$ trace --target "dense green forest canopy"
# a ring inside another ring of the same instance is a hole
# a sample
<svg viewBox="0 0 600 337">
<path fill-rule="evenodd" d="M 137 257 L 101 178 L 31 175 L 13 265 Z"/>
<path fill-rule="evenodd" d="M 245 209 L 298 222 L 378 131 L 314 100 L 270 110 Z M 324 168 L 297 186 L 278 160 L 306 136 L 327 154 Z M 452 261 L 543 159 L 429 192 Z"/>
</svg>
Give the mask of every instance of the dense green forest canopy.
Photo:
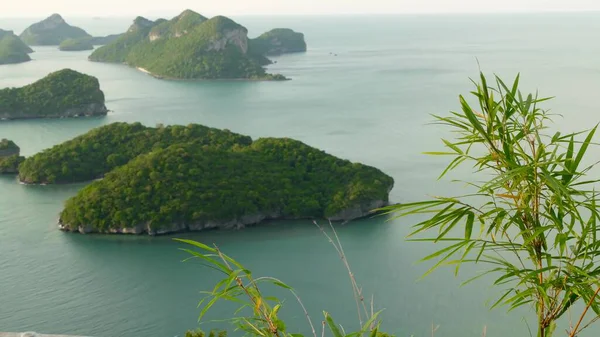
<svg viewBox="0 0 600 337">
<path fill-rule="evenodd" d="M 7 157 L 1 157 L 0 155 L 0 174 L 17 174 L 19 165 L 26 159 L 22 156 L 20 156 L 15 154 Z"/>
<path fill-rule="evenodd" d="M 251 137 L 239 135 L 226 130 L 220 130 L 198 125 L 158 127 L 157 128 L 147 127 L 139 123 L 114 123 L 109 125 L 94 129 L 87 133 L 64 143 L 60 144 L 28 158 L 21 166 L 19 172 L 20 180 L 27 183 L 69 183 L 87 181 L 102 177 L 111 170 L 128 162 L 139 155 L 182 142 L 193 142 L 199 146 L 208 145 L 228 148 L 236 145 L 247 145 L 251 143 Z"/>
<path fill-rule="evenodd" d="M 59 46 L 59 50 L 64 51 L 76 51 L 93 50 L 94 48 L 93 44 L 92 43 L 92 38 L 81 38 L 77 39 L 68 39 L 63 41 Z"/>
<path fill-rule="evenodd" d="M 268 74 L 263 66 L 271 62 L 261 53 L 255 52 L 247 35 L 247 29 L 229 18 L 218 16 L 209 19 L 189 9 L 172 19 L 152 21 L 141 17 L 136 18 L 128 31 L 111 43 L 99 48 L 88 58 L 92 61 L 122 63 L 143 69 L 160 78 L 186 79 L 236 79 L 285 80 L 284 76 Z"/>
<path fill-rule="evenodd" d="M 67 202 L 60 219 L 65 229 L 77 230 L 79 226 L 89 227 L 96 232 L 109 232 L 116 229 L 143 226 L 149 231 L 174 231 L 186 226 L 204 226 L 264 214 L 274 218 L 316 218 L 333 216 L 345 210 L 378 200 L 387 201 L 389 191 L 393 185 L 393 179 L 375 168 L 337 158 L 292 139 L 264 138 L 245 146 L 223 147 L 190 143 L 181 143 L 140 156 L 107 174 L 104 179 L 93 182 Z"/>
<path fill-rule="evenodd" d="M 70 69 L 65 69 L 50 74 L 42 79 L 29 85 L 19 88 L 8 88 L 0 90 L 0 117 L 9 119 L 16 118 L 28 118 L 32 116 L 42 117 L 47 116 L 54 116 L 68 110 L 91 104 L 99 104 L 104 105 L 105 98 L 98 81 L 95 77 L 83 74 Z"/>
<path fill-rule="evenodd" d="M 5 64 L 10 64 L 21 63 L 26 62 L 32 60 L 28 54 L 34 51 L 28 46 L 18 37 L 11 31 L 0 30 L 0 65 Z"/>
<path fill-rule="evenodd" d="M 58 45 L 65 40 L 70 39 L 89 38 L 92 36 L 83 30 L 83 29 L 69 25 L 59 14 L 54 14 L 49 17 L 28 27 L 20 36 L 23 41 L 29 45 L 38 45 L 42 46 L 53 45 Z"/>
</svg>

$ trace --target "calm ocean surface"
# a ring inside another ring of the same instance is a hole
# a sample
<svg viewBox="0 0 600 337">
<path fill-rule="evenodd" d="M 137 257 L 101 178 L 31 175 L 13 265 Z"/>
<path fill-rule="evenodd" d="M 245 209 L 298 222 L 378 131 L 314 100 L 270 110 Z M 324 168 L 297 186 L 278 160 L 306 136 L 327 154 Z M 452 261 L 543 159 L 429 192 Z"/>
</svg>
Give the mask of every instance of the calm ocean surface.
<svg viewBox="0 0 600 337">
<path fill-rule="evenodd" d="M 547 106 L 565 117 L 556 123 L 564 131 L 586 128 L 600 121 L 600 14 L 523 14 L 511 15 L 336 17 L 235 17 L 255 36 L 273 27 L 289 27 L 305 33 L 309 48 L 308 53 L 278 57 L 271 69 L 294 79 L 287 82 L 174 82 L 158 80 L 123 66 L 87 62 L 89 52 L 63 53 L 51 48 L 37 48 L 30 63 L 0 67 L 0 87 L 25 85 L 53 71 L 68 67 L 98 77 L 112 113 L 105 118 L 0 122 L 0 138 L 14 139 L 28 156 L 99 126 L 117 121 L 174 124 L 197 123 L 259 137 L 264 136 L 291 137 L 343 158 L 376 166 L 395 178 L 394 202 L 412 201 L 436 194 L 459 194 L 461 186 L 435 180 L 445 161 L 420 154 L 424 151 L 439 150 L 444 130 L 428 125 L 431 113 L 442 114 L 458 108 L 457 95 L 470 89 L 469 77 L 477 77 L 478 61 L 484 71 L 510 77 L 521 71 L 524 87 L 557 98 Z M 218 276 L 198 264 L 181 262 L 186 256 L 170 238 L 83 236 L 59 232 L 55 223 L 63 202 L 83 186 L 22 186 L 11 177 L 0 177 L 0 331 L 29 331 L 76 334 L 105 337 L 132 336 L 164 337 L 181 336 L 186 329 L 197 327 L 199 291 L 208 290 Z M 412 222 L 377 219 L 358 221 L 338 228 L 354 271 L 367 296 L 373 294 L 376 307 L 384 310 L 385 328 L 398 336 L 430 336 L 432 324 L 440 326 L 436 336 L 480 336 L 485 325 L 489 337 L 528 336 L 522 312 L 507 314 L 504 309 L 489 310 L 487 302 L 497 293 L 484 281 L 460 288 L 460 283 L 477 270 L 477 266 L 455 278 L 452 270 L 443 270 L 419 281 L 430 265 L 415 263 L 433 247 L 404 241 Z M 356 328 L 354 303 L 347 275 L 333 248 L 310 222 L 274 222 L 264 226 L 233 232 L 214 232 L 180 235 L 215 244 L 253 269 L 256 275 L 272 275 L 295 287 L 316 322 L 327 309 L 348 330 Z M 132 19 L 65 18 L 97 35 L 124 32 Z M 287 298 L 284 317 L 293 329 L 308 332 L 305 319 L 291 296 L 282 294 Z M 0 19 L 0 28 L 20 31 L 37 19 Z M 232 309 L 221 305 L 209 317 L 213 319 L 225 317 Z M 598 336 L 599 328 L 583 336 Z"/>
</svg>

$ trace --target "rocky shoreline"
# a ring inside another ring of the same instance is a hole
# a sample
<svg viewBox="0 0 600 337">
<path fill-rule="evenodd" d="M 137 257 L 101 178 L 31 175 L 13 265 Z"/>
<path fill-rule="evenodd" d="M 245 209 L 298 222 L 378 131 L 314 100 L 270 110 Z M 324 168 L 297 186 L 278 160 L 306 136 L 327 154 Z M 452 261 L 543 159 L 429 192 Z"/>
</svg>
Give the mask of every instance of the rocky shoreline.
<svg viewBox="0 0 600 337">
<path fill-rule="evenodd" d="M 286 77 L 279 79 L 272 79 L 260 78 L 256 79 L 246 78 L 235 78 L 227 79 L 225 78 L 207 79 L 200 78 L 196 79 L 187 79 L 167 77 L 154 74 L 146 69 L 139 67 L 132 67 L 141 72 L 157 79 L 170 81 L 187 82 L 215 81 L 223 82 L 224 81 L 232 81 L 255 82 L 274 82 L 289 81 L 292 79 Z"/>
<path fill-rule="evenodd" d="M 173 234 L 185 232 L 196 232 L 205 230 L 218 229 L 233 230 L 261 224 L 268 221 L 285 220 L 319 220 L 318 218 L 308 217 L 301 217 L 293 218 L 283 217 L 276 212 L 268 214 L 263 213 L 252 215 L 248 215 L 238 218 L 225 221 L 205 221 L 193 224 L 173 224 L 168 228 L 164 228 L 156 230 L 150 228 L 149 223 L 139 225 L 134 227 L 120 228 L 112 228 L 107 231 L 98 231 L 91 226 L 80 226 L 76 229 L 72 229 L 59 218 L 58 225 L 59 229 L 65 232 L 70 232 L 84 234 L 106 234 L 129 235 L 141 235 L 146 234 L 150 236 L 157 236 Z M 336 222 L 347 222 L 381 214 L 377 210 L 391 204 L 383 200 L 376 200 L 344 210 L 335 215 L 321 220 Z"/>
<path fill-rule="evenodd" d="M 57 113 L 48 115 L 32 115 L 22 114 L 15 116 L 11 113 L 0 113 L 0 121 L 7 120 L 39 119 L 69 118 L 85 117 L 102 116 L 106 116 L 109 111 L 106 106 L 102 103 L 92 103 L 80 107 L 74 108 L 69 109 L 61 113 Z"/>
</svg>

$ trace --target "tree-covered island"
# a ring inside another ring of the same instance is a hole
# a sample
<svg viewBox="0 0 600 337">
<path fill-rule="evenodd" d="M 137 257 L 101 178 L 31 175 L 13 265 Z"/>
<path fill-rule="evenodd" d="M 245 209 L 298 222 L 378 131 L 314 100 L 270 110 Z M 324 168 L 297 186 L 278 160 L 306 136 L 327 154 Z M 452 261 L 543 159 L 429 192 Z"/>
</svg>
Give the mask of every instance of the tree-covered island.
<svg viewBox="0 0 600 337">
<path fill-rule="evenodd" d="M 57 118 L 87 116 L 106 115 L 108 111 L 104 103 L 105 97 L 96 78 L 69 69 L 65 69 L 50 74 L 38 81 L 20 88 L 10 88 L 0 89 L 0 120 L 43 118 Z"/>
<path fill-rule="evenodd" d="M 26 44 L 33 46 L 57 46 L 67 39 L 72 39 L 91 38 L 91 35 L 81 28 L 69 25 L 59 14 L 54 14 L 49 17 L 39 22 L 33 24 L 23 31 L 20 37 Z"/>
<path fill-rule="evenodd" d="M 376 168 L 340 159 L 298 141 L 286 138 L 264 138 L 253 141 L 250 137 L 199 125 L 147 127 L 140 124 L 114 123 L 94 130 L 28 158 L 19 168 L 20 180 L 27 183 L 68 183 L 97 179 L 68 201 L 60 217 L 61 230 L 88 233 L 146 233 L 152 235 L 191 230 L 239 227 L 255 224 L 268 219 L 326 218 L 333 220 L 349 220 L 365 216 L 371 211 L 388 203 L 388 195 L 393 185 L 393 179 Z"/>
<path fill-rule="evenodd" d="M 269 44 L 273 41 L 280 44 L 284 35 L 278 34 L 279 40 L 260 38 L 256 44 L 248 36 L 248 30 L 234 21 L 224 16 L 217 16 L 209 19 L 191 10 L 187 10 L 170 20 L 161 19 L 154 21 L 141 17 L 136 18 L 128 31 L 112 42 L 94 51 L 89 59 L 96 62 L 124 63 L 159 78 L 172 79 L 238 79 L 261 80 L 285 80 L 285 76 L 267 73 L 264 66 L 272 62 L 264 56 L 275 48 Z M 297 51 L 296 47 L 298 35 L 294 35 L 293 50 Z M 287 48 L 279 48 L 280 53 L 287 52 Z"/>
</svg>

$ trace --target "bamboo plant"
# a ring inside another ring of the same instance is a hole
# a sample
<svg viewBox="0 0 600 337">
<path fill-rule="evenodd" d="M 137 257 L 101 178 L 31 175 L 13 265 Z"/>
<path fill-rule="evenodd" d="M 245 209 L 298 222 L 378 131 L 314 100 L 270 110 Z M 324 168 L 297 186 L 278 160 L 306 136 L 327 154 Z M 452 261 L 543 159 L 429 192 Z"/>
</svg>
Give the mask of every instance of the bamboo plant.
<svg viewBox="0 0 600 337">
<path fill-rule="evenodd" d="M 462 264 L 477 264 L 484 267 L 484 271 L 465 283 L 492 274 L 493 284 L 504 288 L 491 307 L 505 305 L 512 309 L 528 305 L 537 315 L 537 337 L 550 337 L 557 334 L 556 321 L 567 314 L 573 318 L 566 332 L 567 337 L 574 337 L 598 319 L 600 312 L 600 264 L 594 263 L 600 252 L 600 242 L 598 238 L 598 193 L 594 190 L 598 179 L 591 177 L 591 171 L 595 164 L 585 164 L 597 126 L 583 132 L 565 134 L 549 132 L 549 126 L 555 116 L 540 107 L 550 98 L 539 98 L 537 94 L 522 94 L 519 89 L 519 76 L 509 85 L 496 76 L 492 86 L 481 73 L 478 81 L 473 81 L 475 87 L 470 96 L 476 104 L 470 104 L 465 96 L 459 96 L 461 110 L 445 116 L 434 115 L 435 123 L 450 130 L 455 139 L 442 139 L 446 151 L 427 153 L 431 155 L 450 157 L 449 163 L 439 178 L 445 177 L 460 167 L 472 170 L 469 181 L 455 181 L 464 187 L 465 194 L 443 197 L 433 197 L 429 200 L 391 206 L 386 210 L 398 217 L 420 216 L 409 238 L 414 241 L 440 243 L 443 247 L 422 260 L 434 261 L 434 265 L 428 273 L 442 266 L 454 266 L 456 274 Z"/>
</svg>

